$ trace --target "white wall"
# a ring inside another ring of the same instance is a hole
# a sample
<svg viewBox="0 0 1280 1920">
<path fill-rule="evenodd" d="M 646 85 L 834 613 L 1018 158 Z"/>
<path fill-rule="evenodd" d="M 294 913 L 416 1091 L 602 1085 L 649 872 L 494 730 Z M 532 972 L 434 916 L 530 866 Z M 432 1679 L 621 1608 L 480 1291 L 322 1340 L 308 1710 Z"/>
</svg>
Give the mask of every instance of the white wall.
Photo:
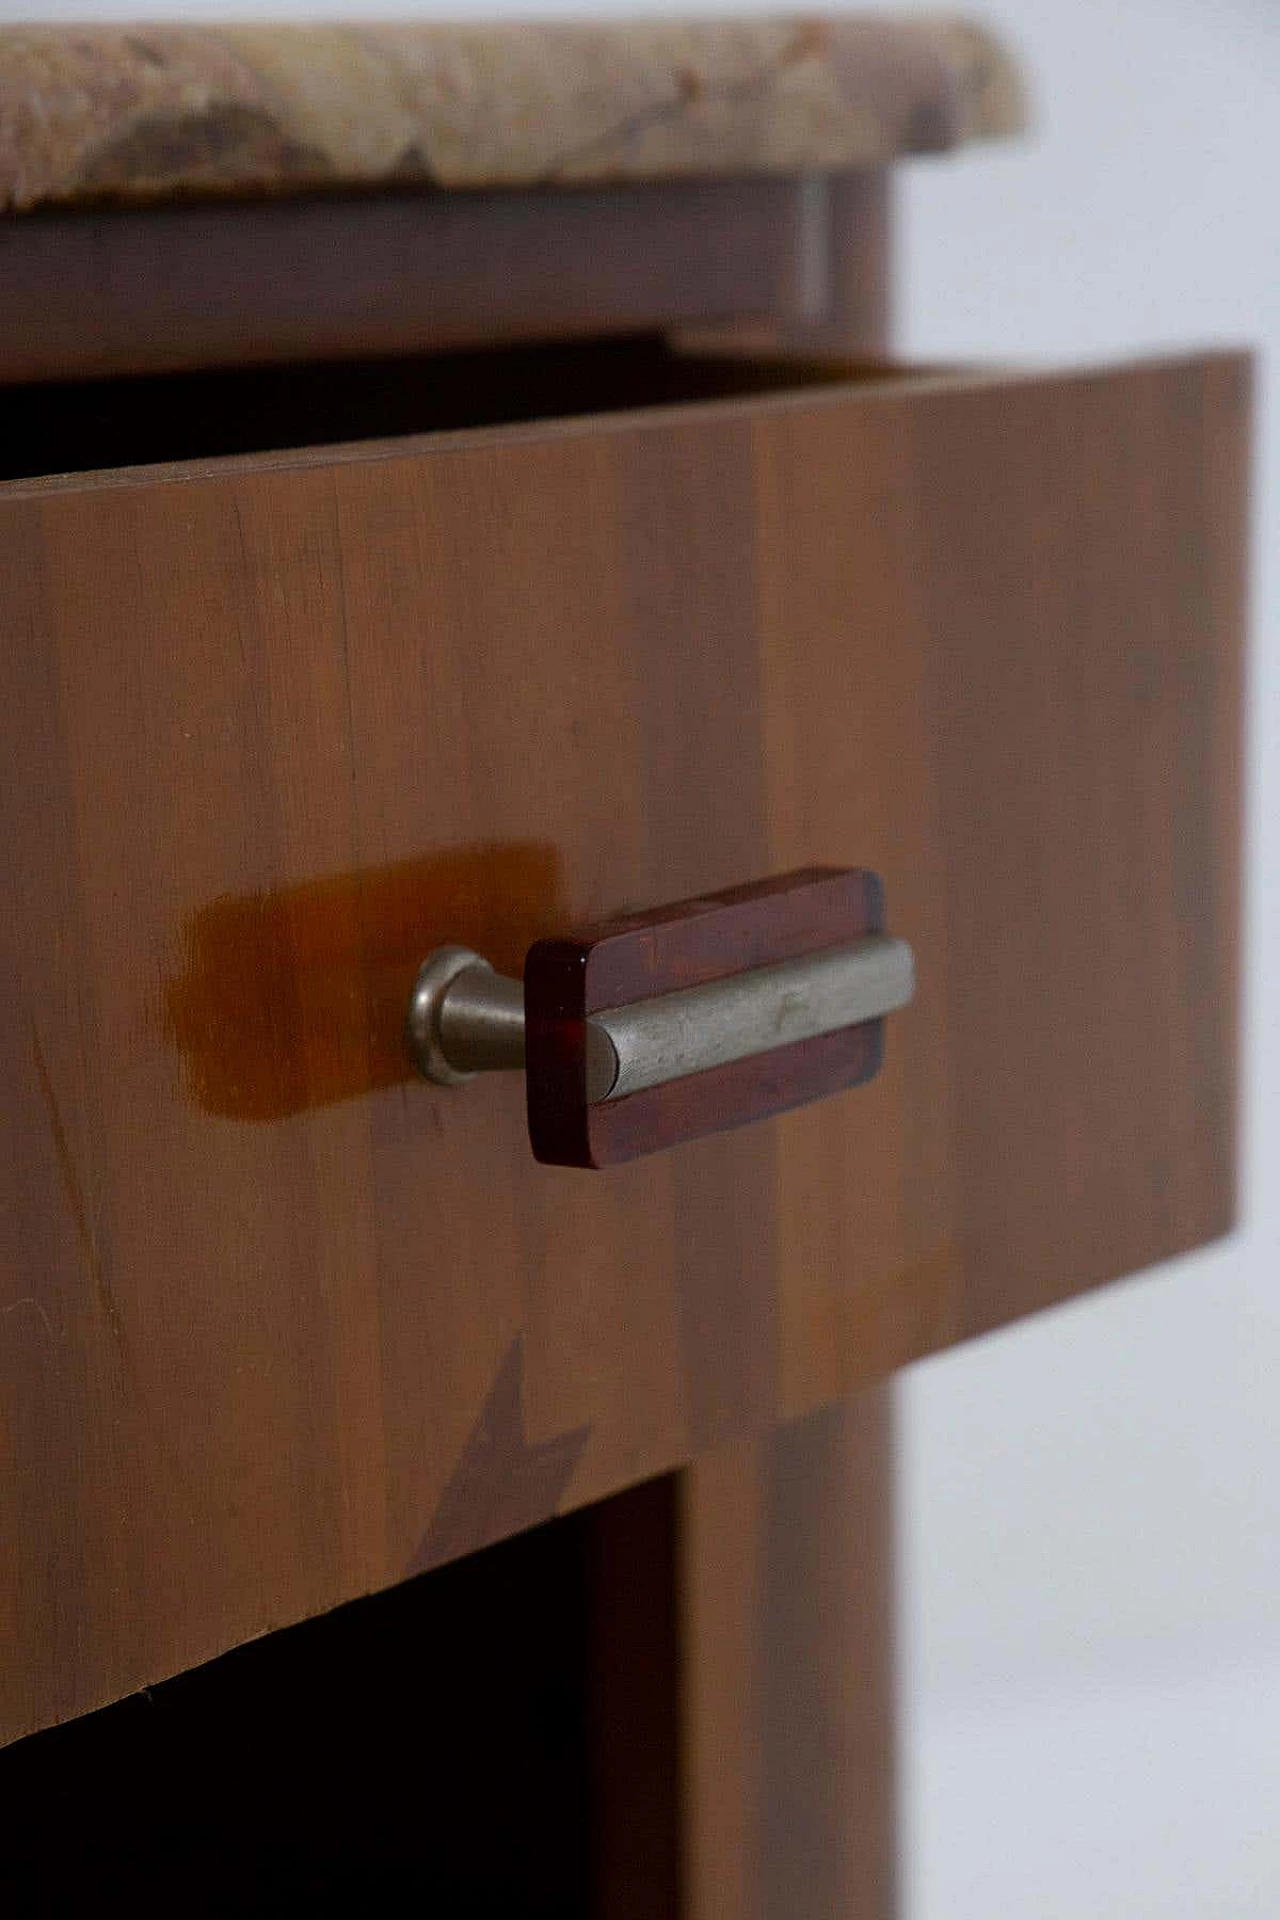
<svg viewBox="0 0 1280 1920">
<path fill-rule="evenodd" d="M 1280 713 L 1275 412 L 1267 395 L 1260 449 L 1254 685 L 1245 1231 L 1230 1245 L 915 1369 L 903 1389 L 908 1904 L 912 1920 L 994 1920 L 998 1916 L 1191 1920 L 1280 1914 L 1280 1089 L 1280 878 Z M 1019 46 L 1035 82 L 1040 132 L 1029 146 L 908 169 L 904 191 L 904 342 L 913 354 L 1049 362 L 1212 341 L 1280 343 L 1280 8 L 1269 0 L 994 0 L 981 10 Z M 250 14 L 253 8 L 145 0 L 0 0 L 0 18 Z M 532 11 L 520 7 L 273 0 L 272 14 Z M 604 0 L 576 0 L 541 12 L 619 12 Z"/>
<path fill-rule="evenodd" d="M 1280 1915 L 1280 900 L 1280 709 L 1275 408 L 1265 392 L 1256 522 L 1245 1227 L 1234 1243 L 914 1370 L 902 1391 L 905 1442 L 906 1698 L 909 1720 L 907 1881 L 913 1920 L 1118 1914 L 1130 1920 Z M 913 351 L 1073 359 L 1205 341 L 1257 341 L 1268 355 L 1280 342 L 1280 9 L 1267 0 L 999 0 L 984 11 L 1018 43 L 1036 80 L 1041 130 L 1033 145 L 953 166 L 914 168 L 906 192 L 905 326 Z"/>
</svg>

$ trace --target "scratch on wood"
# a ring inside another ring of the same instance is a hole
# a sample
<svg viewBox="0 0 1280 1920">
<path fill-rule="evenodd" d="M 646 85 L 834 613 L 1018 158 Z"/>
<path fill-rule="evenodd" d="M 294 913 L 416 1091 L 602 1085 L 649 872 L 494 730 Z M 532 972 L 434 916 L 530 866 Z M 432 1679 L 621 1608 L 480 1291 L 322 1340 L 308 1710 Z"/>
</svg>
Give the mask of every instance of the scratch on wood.
<svg viewBox="0 0 1280 1920">
<path fill-rule="evenodd" d="M 73 1219 L 93 1284 L 96 1301 L 106 1320 L 125 1366 L 129 1367 L 129 1357 L 123 1328 L 106 1273 L 93 1234 L 70 1147 L 33 1015 L 30 1020 L 33 1055 L 48 1115 L 52 1137 Z"/>
<path fill-rule="evenodd" d="M 347 723 L 353 835 L 358 826 L 357 746 L 350 659 L 350 641 L 344 553 L 342 544 L 340 502 L 336 475 L 331 478 L 331 499 L 333 510 L 334 545 L 336 559 L 338 608 Z"/>
<path fill-rule="evenodd" d="M 55 1338 L 54 1329 L 47 1312 L 42 1303 L 33 1295 L 27 1295 L 0 1310 L 5 1317 L 15 1314 L 22 1308 L 29 1307 L 34 1309 L 43 1323 L 50 1338 Z"/>
<path fill-rule="evenodd" d="M 235 522 L 240 559 L 246 579 L 252 579 L 250 552 L 239 494 L 234 487 L 231 491 L 231 504 Z M 243 671 L 251 678 L 250 660 L 239 609 L 234 625 Z"/>
</svg>

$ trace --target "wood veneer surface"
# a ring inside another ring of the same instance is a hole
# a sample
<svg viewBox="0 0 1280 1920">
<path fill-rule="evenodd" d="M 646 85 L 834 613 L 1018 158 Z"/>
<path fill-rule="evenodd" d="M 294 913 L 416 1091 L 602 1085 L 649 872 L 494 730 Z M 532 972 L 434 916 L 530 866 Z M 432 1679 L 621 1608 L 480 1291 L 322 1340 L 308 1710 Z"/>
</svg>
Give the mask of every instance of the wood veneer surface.
<svg viewBox="0 0 1280 1920">
<path fill-rule="evenodd" d="M 175 205 L 99 212 L 68 209 L 0 221 L 0 386 L 206 367 L 289 365 L 316 359 L 402 355 L 519 340 L 550 340 L 747 322 L 851 353 L 868 351 L 882 339 L 886 182 L 884 169 L 836 176 L 707 179 L 499 192 L 354 194 L 248 204 Z"/>
<path fill-rule="evenodd" d="M 916 1356 L 1226 1231 L 1233 1209 L 1237 836 L 1247 363 L 1231 356 L 1085 376 L 847 390 L 589 423 L 0 489 L 4 931 L 0 1518 L 0 1732 L 12 1738 L 819 1404 Z M 531 940 L 582 921 L 813 862 L 874 867 L 919 958 L 919 1000 L 890 1023 L 885 1073 L 871 1086 L 772 1123 L 597 1176 L 535 1165 L 517 1078 L 440 1091 L 409 1080 L 400 1025 L 414 967 L 431 945 L 458 938 L 513 972 Z"/>
<path fill-rule="evenodd" d="M 827 1920 L 834 1914 L 893 1920 L 897 1880 L 892 1388 L 880 1385 L 760 1436 L 702 1456 L 680 1475 L 679 1544 L 682 1658 L 679 1673 L 683 1743 L 683 1912 L 691 1920 Z"/>
</svg>

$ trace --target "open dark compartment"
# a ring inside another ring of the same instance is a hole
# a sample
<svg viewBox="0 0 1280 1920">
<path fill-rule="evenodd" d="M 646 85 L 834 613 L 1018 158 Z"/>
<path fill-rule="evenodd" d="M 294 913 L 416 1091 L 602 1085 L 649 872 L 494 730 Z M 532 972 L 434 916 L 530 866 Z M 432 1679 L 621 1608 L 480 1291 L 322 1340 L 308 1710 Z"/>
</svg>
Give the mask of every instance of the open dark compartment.
<svg viewBox="0 0 1280 1920">
<path fill-rule="evenodd" d="M 675 1482 L 660 1479 L 317 1619 L 283 1630 L 103 1710 L 0 1751 L 0 1911 L 30 1919 L 83 1913 L 90 1904 L 138 1916 L 417 1912 L 465 1920 L 586 1920 L 586 1916 L 674 1913 L 678 1904 L 678 1755 L 675 1608 Z"/>
</svg>

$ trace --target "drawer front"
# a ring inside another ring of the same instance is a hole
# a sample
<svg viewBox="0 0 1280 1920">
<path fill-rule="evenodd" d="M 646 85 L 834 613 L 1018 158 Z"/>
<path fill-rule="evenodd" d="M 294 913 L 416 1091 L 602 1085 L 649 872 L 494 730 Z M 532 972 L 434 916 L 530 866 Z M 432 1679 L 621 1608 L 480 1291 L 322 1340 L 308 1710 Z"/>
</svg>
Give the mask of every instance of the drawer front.
<svg viewBox="0 0 1280 1920">
<path fill-rule="evenodd" d="M 0 494 L 5 782 L 3 1271 L 0 1275 L 0 1733 L 16 1736 L 812 1406 L 912 1358 L 1223 1232 L 1232 1214 L 1239 687 L 1248 365 L 1218 358 L 1081 377 L 902 384 L 10 489 Z M 401 1027 L 416 966 L 432 946 L 458 940 L 514 972 L 531 940 L 588 920 L 815 863 L 874 868 L 919 970 L 915 1005 L 892 1018 L 879 1080 L 786 1117 L 593 1176 L 533 1162 L 516 1075 L 446 1090 L 411 1080 Z"/>
</svg>

